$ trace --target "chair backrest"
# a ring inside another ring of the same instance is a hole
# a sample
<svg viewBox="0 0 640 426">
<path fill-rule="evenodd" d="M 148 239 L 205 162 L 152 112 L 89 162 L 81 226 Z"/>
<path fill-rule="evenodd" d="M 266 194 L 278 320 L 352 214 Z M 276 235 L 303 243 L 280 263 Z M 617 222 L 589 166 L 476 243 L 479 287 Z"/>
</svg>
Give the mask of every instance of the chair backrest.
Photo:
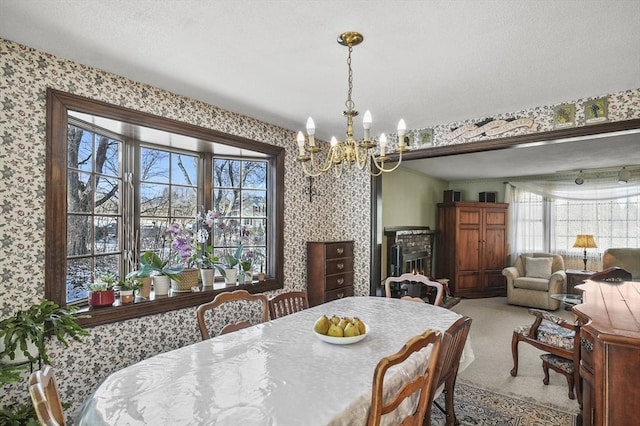
<svg viewBox="0 0 640 426">
<path fill-rule="evenodd" d="M 63 410 L 58 391 L 54 378 L 54 372 L 51 366 L 46 365 L 43 369 L 33 372 L 29 379 L 29 391 L 36 414 L 41 425 L 48 426 L 61 426 L 65 424 L 64 415 Z"/>
<path fill-rule="evenodd" d="M 442 351 L 443 363 L 442 368 L 436 388 L 443 384 L 448 380 L 452 380 L 454 385 L 456 378 L 462 353 L 469 333 L 472 319 L 464 315 L 451 325 L 446 331 L 443 338 L 443 346 Z"/>
<path fill-rule="evenodd" d="M 219 294 L 210 302 L 204 303 L 197 308 L 196 313 L 198 324 L 201 334 L 203 340 L 210 339 L 210 334 L 205 319 L 205 313 L 209 310 L 214 309 L 225 303 L 235 301 L 246 301 L 251 302 L 258 301 L 262 303 L 263 307 L 261 322 L 265 322 L 269 320 L 268 298 L 263 294 L 251 294 L 244 290 L 238 290 L 231 292 L 224 292 Z M 219 334 L 223 334 L 243 328 L 245 328 L 251 325 L 247 320 L 241 320 L 236 322 L 231 323 L 224 326 Z"/>
<path fill-rule="evenodd" d="M 603 264 L 603 271 L 611 267 L 619 267 L 627 271 L 632 275 L 633 279 L 640 279 L 640 248 L 609 248 L 604 251 L 602 260 Z"/>
<path fill-rule="evenodd" d="M 412 338 L 403 345 L 399 352 L 383 358 L 378 363 L 375 369 L 373 378 L 371 406 L 368 419 L 368 426 L 380 426 L 382 416 L 395 410 L 406 399 L 419 392 L 418 403 L 414 412 L 404 417 L 400 425 L 421 425 L 430 418 L 430 410 L 431 404 L 442 365 L 441 348 L 441 332 L 426 329 L 425 332 Z M 414 353 L 432 344 L 431 352 L 425 369 L 412 378 L 390 397 L 385 399 L 384 380 L 387 370 L 391 367 L 402 363 Z"/>
<path fill-rule="evenodd" d="M 527 257 L 537 258 L 544 257 L 552 257 L 551 273 L 565 269 L 564 265 L 564 261 L 561 255 L 554 254 L 541 252 L 536 252 L 534 253 L 522 253 L 516 260 L 514 265 L 518 271 L 520 276 L 526 276 L 526 272 L 525 267 Z"/>
<path fill-rule="evenodd" d="M 307 295 L 305 292 L 299 291 L 290 291 L 275 296 L 269 300 L 269 307 L 271 319 L 279 318 L 308 308 L 309 306 Z"/>
<path fill-rule="evenodd" d="M 396 277 L 388 277 L 385 281 L 385 296 L 389 298 L 392 297 L 391 292 L 391 283 L 395 282 L 399 282 L 401 283 L 406 281 L 413 282 L 419 282 L 429 287 L 432 287 L 436 289 L 436 296 L 434 300 L 434 305 L 439 307 L 442 303 L 443 295 L 443 287 L 441 283 L 435 281 L 431 281 L 427 276 L 416 274 L 406 273 Z"/>
</svg>

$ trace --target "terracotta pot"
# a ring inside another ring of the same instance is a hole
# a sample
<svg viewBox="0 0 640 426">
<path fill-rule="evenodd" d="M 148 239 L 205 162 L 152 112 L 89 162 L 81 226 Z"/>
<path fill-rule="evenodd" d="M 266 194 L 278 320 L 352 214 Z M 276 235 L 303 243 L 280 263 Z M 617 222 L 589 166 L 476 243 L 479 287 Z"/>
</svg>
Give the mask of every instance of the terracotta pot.
<svg viewBox="0 0 640 426">
<path fill-rule="evenodd" d="M 115 290 L 104 290 L 106 291 L 90 292 L 88 294 L 88 302 L 89 306 L 96 307 L 100 307 L 111 306 L 115 301 Z"/>
<path fill-rule="evenodd" d="M 145 278 L 140 278 L 138 279 L 142 282 L 142 286 L 143 287 L 138 290 L 138 294 L 140 297 L 148 299 L 150 296 L 151 289 L 152 283 L 152 278 L 150 277 L 143 277 Z"/>
</svg>

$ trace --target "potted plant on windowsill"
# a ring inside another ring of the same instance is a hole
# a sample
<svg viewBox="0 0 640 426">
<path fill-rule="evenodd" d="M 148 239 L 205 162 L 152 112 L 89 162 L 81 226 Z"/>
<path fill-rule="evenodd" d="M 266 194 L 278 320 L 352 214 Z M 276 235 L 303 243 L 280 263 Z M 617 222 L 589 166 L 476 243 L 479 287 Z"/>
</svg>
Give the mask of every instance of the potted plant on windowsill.
<svg viewBox="0 0 640 426">
<path fill-rule="evenodd" d="M 134 291 L 140 289 L 142 286 L 142 282 L 132 277 L 130 277 L 120 281 L 117 286 L 119 293 L 120 299 L 122 304 L 128 304 L 133 303 L 134 299 Z"/>
<path fill-rule="evenodd" d="M 140 260 L 141 268 L 137 271 L 130 273 L 135 275 L 138 277 L 146 277 L 151 276 L 153 280 L 154 290 L 156 296 L 167 295 L 170 284 L 170 279 L 180 280 L 180 274 L 184 268 L 180 266 L 171 266 L 168 264 L 168 260 L 162 260 L 156 252 L 148 251 L 142 255 Z"/>
<path fill-rule="evenodd" d="M 237 279 L 238 267 L 240 263 L 242 258 L 243 247 L 244 246 L 240 245 L 233 254 L 227 253 L 222 257 L 222 262 L 217 263 L 214 265 L 221 274 L 225 279 L 225 284 L 235 284 Z"/>
<path fill-rule="evenodd" d="M 113 288 L 118 279 L 113 273 L 108 272 L 99 276 L 99 281 L 94 283 L 89 284 L 88 301 L 89 306 L 94 307 L 98 307 L 111 306 L 115 301 L 115 292 Z"/>
</svg>

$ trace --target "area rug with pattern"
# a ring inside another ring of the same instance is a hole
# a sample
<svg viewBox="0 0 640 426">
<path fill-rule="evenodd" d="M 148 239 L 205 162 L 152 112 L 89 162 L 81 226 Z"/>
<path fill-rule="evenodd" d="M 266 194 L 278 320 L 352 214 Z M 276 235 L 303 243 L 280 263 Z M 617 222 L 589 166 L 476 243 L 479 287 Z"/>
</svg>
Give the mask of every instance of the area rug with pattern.
<svg viewBox="0 0 640 426">
<path fill-rule="evenodd" d="M 555 408 L 542 405 L 513 396 L 509 396 L 478 388 L 462 383 L 457 383 L 454 400 L 457 418 L 461 425 L 490 425 L 495 426 L 499 425 L 536 426 L 576 426 L 576 413 L 571 413 L 559 410 Z M 436 426 L 445 425 L 445 415 L 433 404 L 431 415 L 431 424 Z M 440 395 L 435 401 L 444 408 L 444 396 Z"/>
</svg>

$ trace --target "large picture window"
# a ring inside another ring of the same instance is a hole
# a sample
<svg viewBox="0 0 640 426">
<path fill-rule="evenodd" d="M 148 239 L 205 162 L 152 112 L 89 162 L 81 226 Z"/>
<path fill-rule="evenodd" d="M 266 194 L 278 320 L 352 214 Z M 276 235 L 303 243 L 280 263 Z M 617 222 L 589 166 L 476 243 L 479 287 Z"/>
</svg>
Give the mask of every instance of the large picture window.
<svg viewBox="0 0 640 426">
<path fill-rule="evenodd" d="M 242 287 L 253 293 L 282 288 L 282 249 L 284 149 L 195 126 L 188 125 L 51 90 L 48 94 L 47 187 L 45 296 L 61 305 L 78 304 L 85 311 L 88 285 L 108 270 L 123 278 L 138 266 L 140 254 L 150 250 L 163 254 L 165 229 L 176 223 L 192 235 L 197 235 L 199 224 L 197 216 L 207 211 L 215 212 L 216 220 L 206 243 L 214 248 L 216 254 L 227 253 L 243 245 L 245 257 L 256 257 L 254 278 Z M 197 305 L 212 299 L 216 293 L 226 290 L 224 284 L 196 292 L 136 300 L 136 304 L 91 310 L 91 319 L 83 321 L 87 326 Z M 266 279 L 257 281 L 257 272 L 263 272 Z"/>
</svg>

